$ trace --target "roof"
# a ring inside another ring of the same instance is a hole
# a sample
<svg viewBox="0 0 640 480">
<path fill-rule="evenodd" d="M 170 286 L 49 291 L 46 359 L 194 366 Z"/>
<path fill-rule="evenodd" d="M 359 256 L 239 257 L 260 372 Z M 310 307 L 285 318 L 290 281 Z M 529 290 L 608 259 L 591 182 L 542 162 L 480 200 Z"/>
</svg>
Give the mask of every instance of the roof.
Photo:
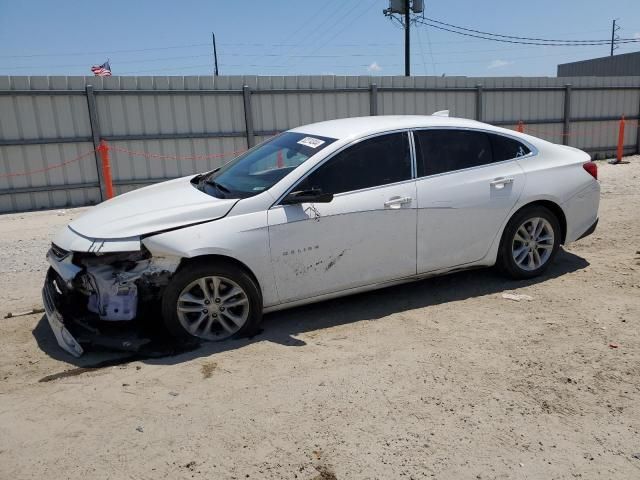
<svg viewBox="0 0 640 480">
<path fill-rule="evenodd" d="M 419 115 L 391 115 L 383 116 L 353 117 L 320 122 L 301 126 L 290 130 L 296 132 L 340 139 L 356 138 L 391 130 L 427 127 L 455 127 L 480 128 L 497 131 L 504 130 L 495 126 L 469 119 L 450 117 Z"/>
</svg>

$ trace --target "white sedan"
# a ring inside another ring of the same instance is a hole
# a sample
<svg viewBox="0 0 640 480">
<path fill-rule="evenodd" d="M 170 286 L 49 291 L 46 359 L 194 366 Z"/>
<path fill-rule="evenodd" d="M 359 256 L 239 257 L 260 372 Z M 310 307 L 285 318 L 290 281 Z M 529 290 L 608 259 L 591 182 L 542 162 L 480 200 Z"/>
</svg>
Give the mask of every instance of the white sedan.
<svg viewBox="0 0 640 480">
<path fill-rule="evenodd" d="M 295 128 L 271 138 L 216 170 L 164 182 L 125 194 L 98 205 L 60 231 L 46 257 L 51 265 L 42 291 L 47 317 L 61 347 L 75 356 L 83 354 L 82 342 L 72 331 L 112 321 L 129 321 L 147 312 L 158 311 L 168 331 L 179 337 L 222 340 L 254 333 L 263 313 L 468 268 L 495 265 L 514 279 L 528 278 L 541 274 L 553 260 L 560 246 L 592 233 L 598 221 L 599 189 L 596 166 L 583 151 L 476 121 L 442 116 L 381 116 L 333 120 Z"/>
</svg>

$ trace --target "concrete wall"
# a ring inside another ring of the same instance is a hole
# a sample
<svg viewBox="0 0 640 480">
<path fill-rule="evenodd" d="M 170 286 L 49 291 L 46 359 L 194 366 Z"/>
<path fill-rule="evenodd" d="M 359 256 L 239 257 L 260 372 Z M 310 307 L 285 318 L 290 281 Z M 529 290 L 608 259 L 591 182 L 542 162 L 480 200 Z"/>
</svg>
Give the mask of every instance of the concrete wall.
<svg viewBox="0 0 640 480">
<path fill-rule="evenodd" d="M 632 153 L 638 149 L 637 120 L 640 114 L 640 77 L 565 78 L 371 77 L 317 76 L 277 77 L 235 76 L 228 77 L 0 77 L 0 213 L 91 204 L 101 201 L 99 157 L 91 152 L 102 137 L 115 149 L 111 152 L 113 176 L 118 194 L 154 182 L 213 168 L 227 161 L 240 151 L 278 132 L 304 124 L 330 119 L 373 114 L 429 114 L 437 110 L 449 109 L 452 116 L 474 118 L 512 128 L 522 119 L 528 133 L 559 143 L 567 143 L 599 155 L 612 154 L 616 147 L 618 118 L 623 114 L 630 120 L 625 135 L 626 152 Z M 84 158 L 59 166 L 86 153 Z"/>
</svg>

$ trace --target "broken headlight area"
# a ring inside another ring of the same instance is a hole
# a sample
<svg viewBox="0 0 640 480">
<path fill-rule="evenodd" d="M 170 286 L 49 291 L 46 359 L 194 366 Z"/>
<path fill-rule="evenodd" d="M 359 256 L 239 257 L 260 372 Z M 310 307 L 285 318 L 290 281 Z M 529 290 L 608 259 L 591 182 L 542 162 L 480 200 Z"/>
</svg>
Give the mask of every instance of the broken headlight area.
<svg viewBox="0 0 640 480">
<path fill-rule="evenodd" d="M 140 251 L 98 254 L 89 252 L 67 252 L 54 245 L 46 256 L 52 267 L 47 275 L 43 294 L 48 320 L 55 332 L 65 326 L 61 335 L 56 335 L 59 345 L 76 356 L 82 353 L 82 348 L 68 346 L 74 342 L 60 340 L 78 339 L 78 344 L 88 343 L 126 350 L 136 350 L 150 339 L 136 335 L 132 336 L 127 325 L 133 321 L 153 317 L 156 324 L 159 316 L 158 301 L 171 276 L 178 266 L 180 258 L 154 257 L 143 247 Z"/>
<path fill-rule="evenodd" d="M 98 315 L 101 320 L 108 321 L 128 321 L 133 319 L 137 316 L 139 296 L 139 283 L 143 283 L 142 288 L 153 285 L 159 288 L 163 286 L 158 271 L 152 267 L 151 255 L 146 249 L 142 251 L 110 253 L 101 255 L 90 253 L 73 253 L 73 264 L 83 269 L 74 279 L 72 285 L 87 297 L 86 307 L 89 311 Z M 158 277 L 153 281 L 149 281 L 149 276 Z M 145 282 L 140 281 L 143 277 L 147 278 Z"/>
</svg>

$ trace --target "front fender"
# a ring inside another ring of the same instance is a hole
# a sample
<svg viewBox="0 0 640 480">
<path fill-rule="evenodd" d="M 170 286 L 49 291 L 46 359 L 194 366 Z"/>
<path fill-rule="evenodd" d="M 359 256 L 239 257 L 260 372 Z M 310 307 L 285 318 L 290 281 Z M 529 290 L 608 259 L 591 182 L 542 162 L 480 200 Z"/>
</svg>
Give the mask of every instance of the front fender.
<svg viewBox="0 0 640 480">
<path fill-rule="evenodd" d="M 279 303 L 270 259 L 267 218 L 267 211 L 260 211 L 234 216 L 230 216 L 214 221 L 187 227 L 147 237 L 142 240 L 143 245 L 154 255 L 169 256 L 177 256 L 183 258 L 194 258 L 207 255 L 217 255 L 229 257 L 245 265 L 253 274 L 259 282 L 262 292 L 264 307 Z"/>
</svg>

